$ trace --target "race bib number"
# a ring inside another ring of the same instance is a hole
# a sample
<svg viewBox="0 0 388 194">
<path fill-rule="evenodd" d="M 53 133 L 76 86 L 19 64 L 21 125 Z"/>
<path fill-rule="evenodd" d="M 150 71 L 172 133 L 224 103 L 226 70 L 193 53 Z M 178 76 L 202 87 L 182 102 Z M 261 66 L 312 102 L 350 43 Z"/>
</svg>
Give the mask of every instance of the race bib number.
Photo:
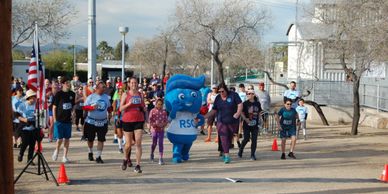
<svg viewBox="0 0 388 194">
<path fill-rule="evenodd" d="M 292 124 L 292 120 L 283 120 L 283 124 L 286 125 L 291 125 Z"/>
<path fill-rule="evenodd" d="M 257 121 L 255 120 L 253 120 L 249 122 L 248 126 L 253 126 L 257 125 Z"/>
<path fill-rule="evenodd" d="M 94 125 L 97 127 L 103 127 L 104 126 L 106 122 L 104 121 L 95 121 Z"/>
<path fill-rule="evenodd" d="M 72 109 L 72 104 L 70 103 L 64 103 L 63 106 L 63 110 L 68 110 Z"/>
<path fill-rule="evenodd" d="M 139 96 L 136 96 L 132 97 L 132 104 L 141 104 L 141 98 Z"/>
</svg>

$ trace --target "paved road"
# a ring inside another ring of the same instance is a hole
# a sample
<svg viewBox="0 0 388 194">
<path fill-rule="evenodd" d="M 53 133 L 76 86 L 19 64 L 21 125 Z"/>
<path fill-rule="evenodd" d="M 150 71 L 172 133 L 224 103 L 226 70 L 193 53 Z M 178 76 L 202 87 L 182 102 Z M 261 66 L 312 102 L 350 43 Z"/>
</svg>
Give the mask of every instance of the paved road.
<svg viewBox="0 0 388 194">
<path fill-rule="evenodd" d="M 359 137 L 350 137 L 346 132 L 350 130 L 350 126 L 334 126 L 328 127 L 312 126 L 309 131 L 311 135 L 307 141 L 302 140 L 298 141 L 296 152 L 297 160 L 288 159 L 284 161 L 280 160 L 280 152 L 271 152 L 272 137 L 259 138 L 257 157 L 258 161 L 250 161 L 247 153 L 241 160 L 236 157 L 237 149 L 232 150 L 232 163 L 227 165 L 222 163 L 218 156 L 215 143 L 204 143 L 201 135 L 192 148 L 191 160 L 185 164 L 173 165 L 169 161 L 163 166 L 149 162 L 150 138 L 147 134 L 143 145 L 143 174 L 136 174 L 130 168 L 123 172 L 120 167 L 122 156 L 117 150 L 117 145 L 112 143 L 112 131 L 109 132 L 107 144 L 103 154 L 104 164 L 98 164 L 88 161 L 86 143 L 79 141 L 79 133 L 74 131 L 69 158 L 73 162 L 66 165 L 67 175 L 72 181 L 70 185 L 64 185 L 57 187 L 50 181 L 45 181 L 43 177 L 27 174 L 23 175 L 15 187 L 17 193 L 135 193 L 235 193 L 384 193 L 388 193 L 388 184 L 380 183 L 377 179 L 381 174 L 384 164 L 388 162 L 388 130 L 381 129 L 361 128 Z M 60 163 L 51 161 L 51 154 L 54 147 L 54 143 L 44 143 L 44 154 L 57 177 Z M 16 162 L 17 150 L 15 149 L 14 157 L 15 171 L 15 177 L 25 164 Z M 165 156 L 166 160 L 171 158 L 171 146 L 167 139 L 165 145 Z M 225 179 L 227 177 L 241 180 L 241 183 L 233 183 Z"/>
</svg>

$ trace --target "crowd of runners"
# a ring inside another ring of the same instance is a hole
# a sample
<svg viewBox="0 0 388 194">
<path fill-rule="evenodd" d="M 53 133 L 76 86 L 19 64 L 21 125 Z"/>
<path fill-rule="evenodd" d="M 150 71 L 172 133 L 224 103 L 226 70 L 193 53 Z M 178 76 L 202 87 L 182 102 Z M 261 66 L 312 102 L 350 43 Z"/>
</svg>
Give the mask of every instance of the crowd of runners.
<svg viewBox="0 0 388 194">
<path fill-rule="evenodd" d="M 60 76 L 52 80 L 45 79 L 46 94 L 38 118 L 36 112 L 37 106 L 37 93 L 27 87 L 21 79 L 14 79 L 11 87 L 12 91 L 13 127 L 14 135 L 14 148 L 20 148 L 17 160 L 22 163 L 25 152 L 28 146 L 28 154 L 27 161 L 32 159 L 36 144 L 42 140 L 55 143 L 56 147 L 52 154 L 52 160 L 57 161 L 58 155 L 62 155 L 61 162 L 66 163 L 70 162 L 68 155 L 73 126 L 75 130 L 82 133 L 81 141 L 85 141 L 87 145 L 87 160 L 103 163 L 102 154 L 109 125 L 114 129 L 113 143 L 117 145 L 118 152 L 122 154 L 122 170 L 135 166 L 134 171 L 141 174 L 142 140 L 144 134 L 150 135 L 152 140 L 150 160 L 155 161 L 155 151 L 158 146 L 158 164 L 164 165 L 163 153 L 165 129 L 169 124 L 168 114 L 164 107 L 164 87 L 170 76 L 169 72 L 162 80 L 155 74 L 149 79 L 128 78 L 124 80 L 117 76 L 113 81 L 109 79 L 104 81 L 97 76 L 94 80 L 90 78 L 85 84 L 81 83 L 78 76 L 74 76 L 72 80 Z M 242 159 L 245 146 L 251 141 L 250 160 L 256 160 L 256 150 L 259 131 L 266 132 L 269 127 L 268 116 L 271 111 L 271 98 L 262 81 L 256 91 L 254 85 L 249 85 L 246 89 L 243 83 L 238 85 L 238 89 L 223 84 L 202 88 L 202 106 L 199 112 L 206 117 L 206 124 L 198 129 L 199 133 L 205 136 L 204 142 L 218 142 L 218 150 L 223 162 L 227 163 L 231 160 L 229 150 L 237 144 L 238 150 L 237 156 Z M 282 152 L 281 159 L 286 159 L 285 147 L 287 138 L 291 138 L 291 146 L 287 157 L 296 159 L 294 151 L 299 130 L 302 129 L 306 140 L 306 122 L 308 111 L 301 96 L 301 92 L 296 89 L 296 82 L 290 82 L 290 89 L 284 92 L 284 106 L 276 112 L 276 125 L 280 134 Z M 133 149 L 135 155 L 130 157 Z"/>
</svg>

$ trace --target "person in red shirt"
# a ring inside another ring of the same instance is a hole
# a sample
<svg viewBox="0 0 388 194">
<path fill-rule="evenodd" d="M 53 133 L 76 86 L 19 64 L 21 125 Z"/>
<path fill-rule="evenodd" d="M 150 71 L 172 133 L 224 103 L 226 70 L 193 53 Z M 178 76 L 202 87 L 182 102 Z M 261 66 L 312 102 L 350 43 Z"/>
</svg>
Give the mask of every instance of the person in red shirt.
<svg viewBox="0 0 388 194">
<path fill-rule="evenodd" d="M 122 170 L 126 170 L 127 166 L 131 167 L 132 165 L 130 158 L 131 149 L 133 138 L 135 136 L 136 156 L 136 166 L 134 171 L 138 173 L 142 172 L 140 166 L 142 151 L 142 135 L 144 127 L 145 117 L 145 112 L 146 112 L 144 100 L 142 94 L 138 90 L 138 82 L 136 78 L 131 78 L 128 83 L 128 88 L 127 92 L 123 93 L 121 99 L 120 106 L 120 110 L 122 114 L 122 127 L 123 127 L 126 144 L 125 143 L 124 155 L 125 159 L 123 161 L 122 166 Z"/>
</svg>

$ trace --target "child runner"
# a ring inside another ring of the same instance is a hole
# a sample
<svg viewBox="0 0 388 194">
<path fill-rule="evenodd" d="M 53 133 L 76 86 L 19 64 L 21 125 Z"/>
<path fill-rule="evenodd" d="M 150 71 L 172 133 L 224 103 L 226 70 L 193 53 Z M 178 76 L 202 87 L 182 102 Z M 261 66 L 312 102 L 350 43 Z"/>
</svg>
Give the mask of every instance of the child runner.
<svg viewBox="0 0 388 194">
<path fill-rule="evenodd" d="M 120 101 L 122 93 L 123 93 L 122 84 L 119 84 L 117 87 L 118 96 L 117 97 L 113 102 L 112 108 L 113 106 L 113 111 L 115 127 L 115 133 L 117 138 L 119 151 L 120 153 L 124 153 L 123 150 L 123 136 L 122 119 L 122 115 L 120 109 Z"/>
<path fill-rule="evenodd" d="M 154 159 L 154 151 L 158 142 L 159 148 L 159 165 L 163 165 L 164 164 L 163 157 L 163 148 L 164 132 L 164 128 L 167 126 L 168 122 L 167 112 L 163 109 L 163 100 L 161 99 L 157 99 L 156 103 L 156 107 L 151 110 L 149 115 L 150 124 L 151 128 L 152 140 L 150 159 L 153 163 Z"/>
<path fill-rule="evenodd" d="M 296 128 L 298 116 L 298 114 L 295 109 L 291 107 L 293 101 L 290 99 L 286 99 L 284 107 L 280 109 L 280 110 L 276 116 L 276 119 L 278 123 L 278 129 L 280 132 L 280 138 L 282 139 L 281 146 L 282 152 L 281 159 L 286 159 L 285 154 L 286 139 L 291 137 L 291 144 L 290 151 L 288 155 L 291 158 L 297 159 L 296 158 L 293 152 L 296 144 Z"/>
<path fill-rule="evenodd" d="M 259 131 L 258 124 L 260 120 L 260 113 L 262 112 L 261 105 L 256 96 L 253 90 L 248 90 L 247 95 L 248 100 L 244 102 L 243 103 L 243 111 L 241 115 L 243 122 L 243 130 L 244 138 L 238 153 L 238 157 L 241 158 L 243 153 L 244 148 L 249 141 L 251 139 L 252 139 L 251 144 L 251 160 L 256 160 L 255 152 L 256 152 L 257 143 L 258 129 Z"/>
<path fill-rule="evenodd" d="M 300 125 L 298 128 L 297 134 L 297 138 L 298 137 L 300 129 L 304 130 L 303 131 L 304 140 L 308 139 L 307 138 L 306 131 L 306 122 L 308 114 L 308 110 L 307 107 L 304 106 L 304 100 L 302 99 L 299 100 L 299 105 L 296 109 L 297 112 L 299 117 Z"/>
</svg>

